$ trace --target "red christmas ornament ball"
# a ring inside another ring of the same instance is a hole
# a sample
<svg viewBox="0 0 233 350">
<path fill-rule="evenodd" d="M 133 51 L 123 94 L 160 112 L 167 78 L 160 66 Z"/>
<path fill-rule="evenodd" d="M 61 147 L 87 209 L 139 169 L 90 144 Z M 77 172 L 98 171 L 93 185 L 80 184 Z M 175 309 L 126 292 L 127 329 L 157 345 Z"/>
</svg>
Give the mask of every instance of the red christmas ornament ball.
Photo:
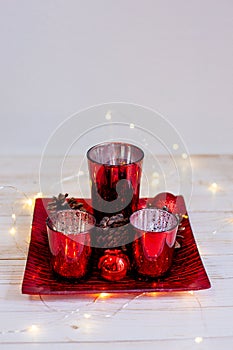
<svg viewBox="0 0 233 350">
<path fill-rule="evenodd" d="M 130 265 L 130 262 L 128 257 L 120 250 L 115 249 L 113 250 L 106 250 L 104 256 L 101 257 L 98 264 L 98 267 L 101 271 L 101 276 L 105 279 L 111 281 L 118 281 L 124 278 L 125 277 L 127 272 Z"/>
<path fill-rule="evenodd" d="M 151 200 L 149 201 L 148 205 L 154 207 L 161 209 L 165 209 L 174 214 L 184 215 L 186 214 L 186 210 L 184 202 L 182 197 L 180 196 L 176 196 L 168 192 L 164 192 L 157 195 Z"/>
</svg>

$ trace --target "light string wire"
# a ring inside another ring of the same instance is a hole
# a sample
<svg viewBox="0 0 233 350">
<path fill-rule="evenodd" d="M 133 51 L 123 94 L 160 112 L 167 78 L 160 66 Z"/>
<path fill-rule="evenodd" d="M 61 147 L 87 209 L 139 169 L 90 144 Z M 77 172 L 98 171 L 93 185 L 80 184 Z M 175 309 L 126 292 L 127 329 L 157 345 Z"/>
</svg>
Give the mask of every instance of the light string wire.
<svg viewBox="0 0 233 350">
<path fill-rule="evenodd" d="M 39 299 L 44 306 L 49 310 L 50 314 L 53 313 L 59 314 L 61 317 L 56 318 L 56 320 L 47 320 L 46 322 L 40 323 L 40 326 L 55 326 L 59 322 L 63 320 L 69 321 L 73 316 L 82 318 L 82 312 L 85 312 L 83 317 L 87 318 L 91 314 L 87 314 L 89 306 L 95 304 L 105 298 L 107 298 L 112 295 L 109 293 L 100 293 L 99 295 L 92 297 L 92 300 L 84 304 L 83 306 L 76 308 L 70 312 L 50 306 L 43 296 L 39 294 Z M 37 332 L 40 327 L 34 323 L 25 328 L 10 329 L 0 330 L 0 335 L 14 334 L 30 332 Z M 0 185 L 0 190 L 14 191 L 15 193 L 20 194 L 33 208 L 33 200 L 23 191 L 14 186 L 10 185 Z M 114 317 L 118 313 L 125 308 L 134 300 L 135 300 L 146 293 L 141 293 L 138 295 L 134 296 L 128 301 L 122 305 L 118 308 L 111 314 L 104 315 L 104 317 Z M 10 206 L 11 211 L 9 216 L 10 216 L 12 221 L 11 225 L 16 231 L 17 219 L 16 212 L 13 201 Z M 26 254 L 24 249 L 20 247 L 20 245 L 17 241 L 14 235 L 10 232 L 12 236 L 17 249 L 22 253 L 23 252 L 26 259 Z M 28 246 L 30 242 L 23 240 L 24 245 Z M 35 198 L 38 196 L 34 196 L 34 200 Z M 75 327 L 72 324 L 71 327 Z M 31 210 L 30 217 L 32 214 Z"/>
<path fill-rule="evenodd" d="M 90 306 L 105 298 L 110 298 L 113 294 L 107 293 L 101 293 L 96 296 L 90 301 L 86 303 L 82 306 L 75 309 L 69 312 L 61 309 L 55 308 L 49 305 L 42 295 L 39 295 L 39 298 L 42 304 L 48 309 L 50 313 L 56 313 L 62 316 L 56 319 L 56 321 L 52 320 L 44 322 L 39 326 L 55 326 L 59 322 L 63 320 L 72 321 L 72 318 L 79 316 L 79 320 L 83 318 L 96 317 L 93 315 L 87 313 Z M 123 310 L 127 308 L 129 304 L 142 297 L 146 295 L 150 295 L 150 293 L 142 293 L 138 294 L 125 302 L 117 308 L 113 312 L 103 315 L 107 318 L 112 318 L 114 317 Z M 12 329 L 0 330 L 0 335 L 9 334 L 13 334 L 31 332 L 37 332 L 40 327 L 32 323 L 31 325 L 25 328 L 19 329 Z M 0 190 L 10 190 L 22 195 L 29 204 L 33 204 L 33 200 L 23 191 L 14 186 L 8 185 L 0 186 Z M 17 217 L 15 214 L 15 210 L 14 205 L 15 204 L 11 203 L 11 213 L 12 227 L 16 227 L 17 221 Z M 211 233 L 215 234 L 221 230 L 225 226 L 233 222 L 232 218 L 228 218 L 222 222 L 222 226 L 218 225 L 218 229 Z M 203 314 L 202 306 L 197 296 L 191 291 L 187 292 L 194 296 L 200 309 L 201 309 L 202 321 L 204 324 L 204 328 L 206 328 L 206 325 L 204 321 Z M 13 236 L 16 247 L 18 249 L 22 252 L 23 251 L 26 257 L 25 251 L 20 247 L 14 236 Z M 199 343 L 203 341 L 203 337 L 196 337 L 194 342 Z M 179 231 L 184 231 L 185 227 L 180 223 Z M 28 245 L 30 243 L 24 240 L 24 244 Z M 75 328 L 76 326 L 72 324 L 70 327 Z M 182 235 L 178 235 L 178 237 L 183 238 Z M 82 312 L 85 312 L 83 316 L 82 317 Z M 216 184 L 214 187 L 216 188 Z"/>
</svg>

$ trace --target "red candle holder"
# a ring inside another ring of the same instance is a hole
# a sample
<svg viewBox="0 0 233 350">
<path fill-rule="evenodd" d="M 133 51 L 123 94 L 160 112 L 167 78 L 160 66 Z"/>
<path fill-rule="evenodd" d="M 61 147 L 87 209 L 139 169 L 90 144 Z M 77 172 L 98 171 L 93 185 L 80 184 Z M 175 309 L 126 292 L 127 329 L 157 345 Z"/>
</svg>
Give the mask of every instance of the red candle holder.
<svg viewBox="0 0 233 350">
<path fill-rule="evenodd" d="M 91 186 L 92 206 L 94 210 L 94 214 L 98 223 L 106 215 L 114 215 L 121 212 L 125 217 L 129 217 L 137 208 L 139 197 L 141 175 L 142 169 L 142 165 L 144 154 L 141 149 L 133 145 L 127 143 L 113 142 L 103 143 L 90 148 L 87 154 Z"/>
<path fill-rule="evenodd" d="M 91 253 L 91 239 L 90 232 L 95 224 L 95 218 L 87 212 L 71 210 L 63 210 L 55 213 L 51 218 L 47 218 L 47 229 L 50 252 L 51 252 L 51 262 L 54 272 L 63 277 L 68 278 L 80 278 L 85 276 L 88 270 L 88 266 Z"/>
<path fill-rule="evenodd" d="M 171 267 L 177 232 L 179 221 L 175 215 L 164 210 L 153 208 L 146 208 L 135 212 L 131 215 L 130 220 L 131 225 L 134 227 L 135 233 L 135 239 L 133 243 L 133 256 L 136 269 L 139 274 L 150 277 L 157 277 L 165 274 L 169 269 Z"/>
</svg>

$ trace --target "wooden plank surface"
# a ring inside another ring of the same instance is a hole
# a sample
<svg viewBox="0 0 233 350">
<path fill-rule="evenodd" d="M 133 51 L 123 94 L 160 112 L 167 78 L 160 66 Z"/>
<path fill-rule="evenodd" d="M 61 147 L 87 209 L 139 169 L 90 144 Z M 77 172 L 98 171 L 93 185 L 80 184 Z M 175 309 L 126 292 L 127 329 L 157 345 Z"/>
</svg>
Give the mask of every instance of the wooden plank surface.
<svg viewBox="0 0 233 350">
<path fill-rule="evenodd" d="M 113 295 L 88 295 L 67 297 L 35 296 L 21 295 L 21 284 L 25 266 L 30 231 L 32 208 L 24 206 L 26 198 L 22 192 L 32 199 L 40 191 L 39 180 L 39 157 L 1 157 L 0 186 L 9 185 L 16 187 L 19 191 L 16 196 L 13 189 L 8 188 L 0 189 L 0 233 L 0 343 L 1 349 L 42 348 L 73 349 L 75 344 L 85 349 L 143 349 L 167 349 L 171 348 L 178 349 L 231 349 L 233 342 L 233 199 L 233 156 L 192 156 L 193 177 L 191 181 L 193 185 L 193 191 L 190 203 L 189 216 L 202 259 L 212 283 L 212 289 L 194 292 L 131 294 Z M 88 195 L 88 182 L 87 173 L 81 175 L 82 192 Z M 155 182 L 155 186 L 150 188 L 155 194 L 163 190 L 162 183 Z M 75 190 L 73 179 L 66 182 L 68 190 Z M 52 181 L 54 175 L 52 167 L 49 167 L 47 177 Z M 166 170 L 167 162 L 165 157 L 161 157 L 160 162 Z M 15 222 L 12 217 L 12 209 L 17 215 Z M 76 160 L 70 159 L 71 170 Z M 216 188 L 210 185 L 214 183 L 218 184 Z M 69 170 L 64 176 L 69 178 Z M 13 226 L 16 231 L 11 232 Z"/>
</svg>

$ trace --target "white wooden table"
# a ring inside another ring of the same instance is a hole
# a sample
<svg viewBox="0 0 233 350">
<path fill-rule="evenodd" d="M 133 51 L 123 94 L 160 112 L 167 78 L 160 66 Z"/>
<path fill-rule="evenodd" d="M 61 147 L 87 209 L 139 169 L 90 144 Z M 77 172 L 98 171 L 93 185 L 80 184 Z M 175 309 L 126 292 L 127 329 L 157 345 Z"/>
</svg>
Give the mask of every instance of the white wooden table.
<svg viewBox="0 0 233 350">
<path fill-rule="evenodd" d="M 193 156 L 192 160 L 194 176 L 193 181 L 194 186 L 189 215 L 196 240 L 206 269 L 212 284 L 212 289 L 192 292 L 107 295 L 103 294 L 95 295 L 47 297 L 21 295 L 21 287 L 26 259 L 26 245 L 24 241 L 30 233 L 30 208 L 23 208 L 20 214 L 18 206 L 14 207 L 16 218 L 15 232 L 11 225 L 14 220 L 7 211 L 7 199 L 11 192 L 13 197 L 14 191 L 10 189 L 0 190 L 1 199 L 0 226 L 0 349 L 50 349 L 52 345 L 58 349 L 72 349 L 78 346 L 82 349 L 209 349 L 232 349 L 233 345 L 233 193 L 233 156 Z M 1 157 L 0 185 L 12 185 L 23 191 L 31 198 L 39 191 L 38 174 L 40 157 Z"/>
</svg>

